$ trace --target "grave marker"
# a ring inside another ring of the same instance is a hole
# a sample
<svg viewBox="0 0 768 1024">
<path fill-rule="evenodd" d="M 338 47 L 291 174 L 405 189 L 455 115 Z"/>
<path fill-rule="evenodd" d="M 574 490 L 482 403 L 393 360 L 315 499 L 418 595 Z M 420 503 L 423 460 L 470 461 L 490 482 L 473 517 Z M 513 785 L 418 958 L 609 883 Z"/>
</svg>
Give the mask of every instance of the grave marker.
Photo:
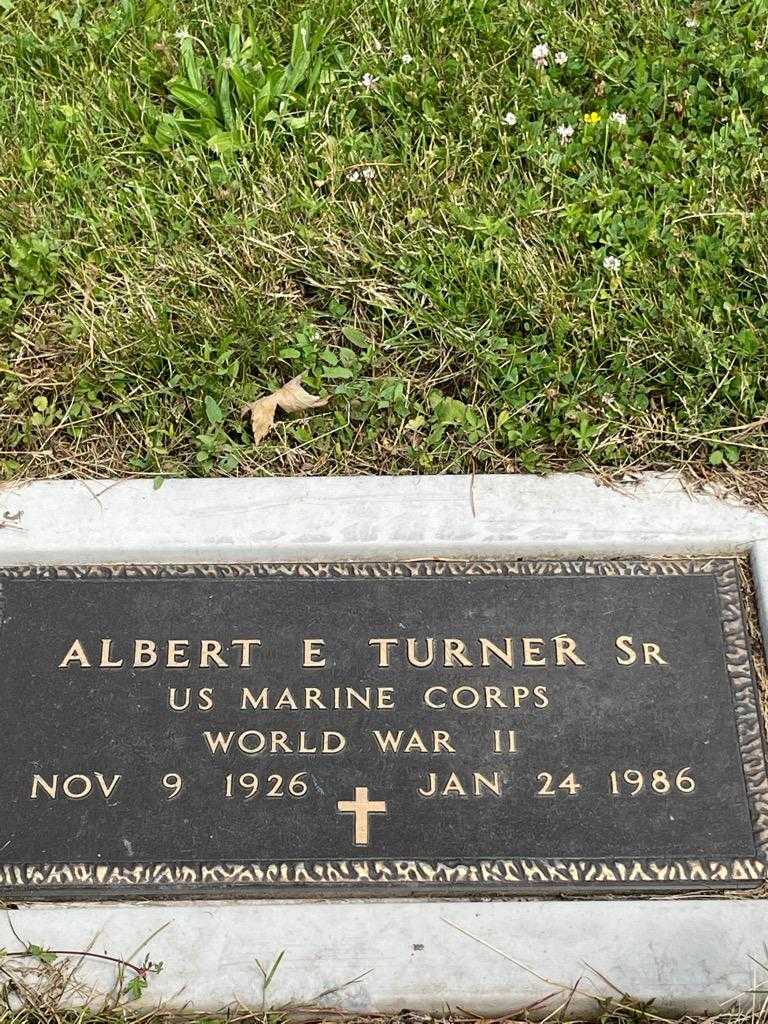
<svg viewBox="0 0 768 1024">
<path fill-rule="evenodd" d="M 760 886 L 767 875 L 768 795 L 761 727 L 734 560 L 515 561 L 0 568 L 4 620 L 0 640 L 6 733 L 1 757 L 0 889 L 5 896 L 84 898 L 145 895 L 474 893 L 501 894 L 729 889 Z"/>
</svg>

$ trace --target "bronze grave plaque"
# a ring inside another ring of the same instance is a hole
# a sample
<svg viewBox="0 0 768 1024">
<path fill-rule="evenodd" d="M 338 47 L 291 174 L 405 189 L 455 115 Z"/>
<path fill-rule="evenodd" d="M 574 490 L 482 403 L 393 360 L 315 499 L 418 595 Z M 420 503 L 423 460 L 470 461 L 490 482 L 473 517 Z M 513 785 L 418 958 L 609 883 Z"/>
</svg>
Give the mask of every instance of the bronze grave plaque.
<svg viewBox="0 0 768 1024">
<path fill-rule="evenodd" d="M 0 888 L 6 900 L 31 894 L 39 898 L 340 894 L 350 895 L 587 893 L 716 890 L 761 886 L 766 876 L 768 800 L 761 721 L 734 560 L 425 562 L 120 566 L 0 569 L 3 615 L 0 645 L 5 730 L 0 763 Z"/>
</svg>

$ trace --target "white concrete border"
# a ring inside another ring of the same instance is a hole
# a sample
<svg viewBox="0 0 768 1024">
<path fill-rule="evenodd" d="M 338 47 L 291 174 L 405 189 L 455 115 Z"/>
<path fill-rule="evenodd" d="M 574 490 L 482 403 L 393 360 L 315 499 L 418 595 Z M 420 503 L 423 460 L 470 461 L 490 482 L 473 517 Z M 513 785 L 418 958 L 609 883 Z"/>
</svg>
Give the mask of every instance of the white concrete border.
<svg viewBox="0 0 768 1024">
<path fill-rule="evenodd" d="M 86 949 L 128 957 L 149 938 L 150 942 L 134 958 L 140 962 L 146 953 L 165 964 L 162 974 L 151 978 L 145 1003 L 211 1012 L 236 1002 L 258 1008 L 262 1002 L 261 977 L 255 959 L 267 967 L 286 951 L 265 998 L 267 1006 L 322 1004 L 354 1011 L 443 1010 L 458 1007 L 494 1015 L 516 1010 L 541 1000 L 541 1016 L 557 1010 L 579 983 L 569 1008 L 572 1014 L 599 1015 L 595 996 L 657 1001 L 658 1009 L 710 1012 L 767 980 L 754 961 L 765 962 L 764 943 L 768 937 L 768 901 L 758 900 L 662 900 L 508 901 L 253 901 L 127 905 L 36 905 L 9 912 L 21 939 L 53 949 Z M 89 962 L 79 972 L 80 979 L 104 992 L 114 980 L 114 970 Z M 6 920 L 0 919 L 0 943 L 8 949 L 20 948 Z"/>
<path fill-rule="evenodd" d="M 275 899 L 165 903 L 30 904 L 8 911 L 15 929 L 27 941 L 59 949 L 91 948 L 126 957 L 163 925 L 142 952 L 167 963 L 143 1001 L 211 1011 L 234 1002 L 262 1005 L 256 959 L 270 963 L 283 948 L 287 954 L 266 997 L 267 1004 L 305 1003 L 332 988 L 320 1001 L 352 1010 L 440 1009 L 451 1004 L 495 1015 L 548 997 L 541 1014 L 551 1013 L 581 976 L 583 984 L 569 1007 L 573 1013 L 599 1012 L 590 994 L 617 995 L 591 968 L 636 999 L 656 998 L 661 1006 L 705 1013 L 764 982 L 756 966 L 768 941 L 768 901 L 743 899 L 629 899 L 580 901 L 352 900 L 283 901 Z M 768 515 L 710 494 L 690 495 L 672 475 L 651 475 L 619 492 L 572 474 L 547 478 L 511 476 L 168 481 L 155 490 L 151 481 L 39 482 L 6 486 L 0 490 L 0 564 L 318 560 L 426 557 L 598 557 L 751 553 L 764 631 L 768 636 Z M 87 961 L 79 973 L 91 984 L 104 986 L 103 967 Z M 0 946 L 15 948 L 9 922 L 0 919 Z"/>
<path fill-rule="evenodd" d="M 733 553 L 748 550 L 757 539 L 768 541 L 768 516 L 709 494 L 690 495 L 672 475 L 648 475 L 640 485 L 614 490 L 581 475 L 558 474 L 550 476 L 465 476 L 168 480 L 157 490 L 149 480 L 105 481 L 52 481 L 6 486 L 0 493 L 0 563 L 28 562 L 171 561 L 315 560 L 442 556 L 557 557 Z"/>
</svg>

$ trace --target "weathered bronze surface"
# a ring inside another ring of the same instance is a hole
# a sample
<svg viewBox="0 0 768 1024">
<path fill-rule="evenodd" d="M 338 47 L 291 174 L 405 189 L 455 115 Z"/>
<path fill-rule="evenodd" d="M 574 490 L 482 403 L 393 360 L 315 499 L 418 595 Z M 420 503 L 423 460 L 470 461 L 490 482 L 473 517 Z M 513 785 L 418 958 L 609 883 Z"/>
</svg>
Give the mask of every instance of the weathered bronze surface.
<svg viewBox="0 0 768 1024">
<path fill-rule="evenodd" d="M 726 889 L 759 886 L 767 876 L 768 790 L 762 732 L 734 561 L 713 560 L 449 562 L 0 568 L 2 694 L 5 722 L 0 775 L 0 891 L 6 899 L 28 894 L 51 898 L 261 894 L 546 893 Z"/>
</svg>

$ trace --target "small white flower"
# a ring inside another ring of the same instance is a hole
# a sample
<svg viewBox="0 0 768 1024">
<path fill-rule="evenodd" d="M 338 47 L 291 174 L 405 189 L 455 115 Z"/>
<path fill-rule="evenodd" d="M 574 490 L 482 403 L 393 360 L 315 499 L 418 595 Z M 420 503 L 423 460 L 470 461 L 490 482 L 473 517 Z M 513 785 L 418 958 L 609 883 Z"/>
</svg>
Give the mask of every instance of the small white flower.
<svg viewBox="0 0 768 1024">
<path fill-rule="evenodd" d="M 228 56 L 229 57 L 224 58 L 222 62 L 222 68 L 225 70 L 231 70 L 234 66 L 235 62 L 234 62 L 233 58 Z"/>
<path fill-rule="evenodd" d="M 371 90 L 374 88 L 378 78 L 367 72 L 362 76 L 361 83 L 366 90 Z"/>
<path fill-rule="evenodd" d="M 401 63 L 405 65 L 410 65 L 413 61 L 413 56 L 409 53 L 403 53 L 401 57 Z"/>
<path fill-rule="evenodd" d="M 607 255 L 603 261 L 603 268 L 610 272 L 616 274 L 621 270 L 621 262 L 619 258 L 612 255 Z"/>
<path fill-rule="evenodd" d="M 510 127 L 514 127 L 517 123 L 517 116 L 512 112 L 508 112 L 504 115 L 503 119 L 503 123 Z"/>
<path fill-rule="evenodd" d="M 375 168 L 369 166 L 364 168 L 362 172 L 363 178 L 367 181 L 372 181 L 376 174 Z"/>
<path fill-rule="evenodd" d="M 562 51 L 557 51 L 554 55 L 555 64 L 561 66 L 566 64 L 568 60 L 568 56 L 566 52 Z"/>
<path fill-rule="evenodd" d="M 532 49 L 531 56 L 536 66 L 541 68 L 548 66 L 549 47 L 545 42 L 537 45 Z"/>
<path fill-rule="evenodd" d="M 627 116 L 625 112 L 619 111 L 615 111 L 611 113 L 610 118 L 611 121 L 621 126 L 625 126 L 627 123 Z"/>
<path fill-rule="evenodd" d="M 182 27 L 174 33 L 175 38 L 182 41 L 190 37 L 190 33 L 186 27 Z"/>
<path fill-rule="evenodd" d="M 560 125 L 556 130 L 562 145 L 568 144 L 571 140 L 574 134 L 574 128 L 569 125 Z"/>
<path fill-rule="evenodd" d="M 685 24 L 687 28 L 692 29 L 696 29 L 699 25 L 699 20 L 692 16 L 686 19 Z"/>
<path fill-rule="evenodd" d="M 347 180 L 351 182 L 357 182 L 361 180 L 361 175 L 359 170 L 352 170 L 347 175 Z"/>
</svg>

